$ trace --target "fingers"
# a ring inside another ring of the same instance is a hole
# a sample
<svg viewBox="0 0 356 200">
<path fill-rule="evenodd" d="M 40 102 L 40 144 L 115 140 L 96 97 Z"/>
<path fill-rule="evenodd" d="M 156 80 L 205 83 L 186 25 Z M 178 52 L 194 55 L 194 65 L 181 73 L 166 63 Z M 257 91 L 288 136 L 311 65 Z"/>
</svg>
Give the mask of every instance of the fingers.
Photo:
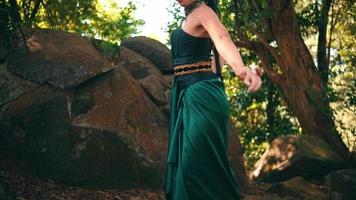
<svg viewBox="0 0 356 200">
<path fill-rule="evenodd" d="M 255 69 L 257 70 L 251 70 L 248 68 L 242 68 L 238 73 L 238 75 L 243 79 L 244 85 L 245 83 L 248 87 L 248 91 L 251 92 L 256 92 L 261 86 L 262 82 L 260 76 L 262 75 L 262 71 L 258 68 Z M 241 77 L 240 75 L 245 75 Z"/>
<path fill-rule="evenodd" d="M 260 77 L 258 76 L 256 80 L 257 80 L 256 83 L 256 85 L 254 89 L 252 90 L 255 92 L 261 87 L 262 83 L 262 81 Z"/>
<path fill-rule="evenodd" d="M 256 81 L 255 77 L 252 77 L 251 79 L 251 83 L 248 88 L 249 93 L 250 92 L 254 92 L 256 87 Z"/>
<path fill-rule="evenodd" d="M 247 73 L 244 79 L 243 80 L 244 83 L 248 86 L 250 86 L 252 82 L 252 73 Z"/>
<path fill-rule="evenodd" d="M 260 78 L 257 74 L 253 74 L 255 75 L 251 76 L 251 81 L 249 86 L 248 89 L 249 92 L 256 92 L 261 86 L 262 82 Z"/>
<path fill-rule="evenodd" d="M 250 72 L 249 68 L 245 67 L 240 68 L 236 73 L 236 76 L 240 78 L 242 80 L 244 80 L 249 73 Z"/>
</svg>

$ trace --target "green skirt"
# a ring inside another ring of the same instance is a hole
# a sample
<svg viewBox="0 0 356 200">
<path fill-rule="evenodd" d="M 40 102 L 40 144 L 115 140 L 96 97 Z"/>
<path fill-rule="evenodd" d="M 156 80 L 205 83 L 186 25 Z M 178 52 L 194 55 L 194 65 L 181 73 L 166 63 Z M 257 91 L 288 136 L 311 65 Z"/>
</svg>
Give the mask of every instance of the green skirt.
<svg viewBox="0 0 356 200">
<path fill-rule="evenodd" d="M 165 175 L 165 196 L 166 200 L 240 200 L 239 188 L 227 156 L 228 122 L 230 111 L 224 84 L 213 72 L 207 72 L 211 75 L 205 75 L 208 73 L 196 73 L 173 79 L 171 92 L 170 107 L 169 139 L 166 170 Z"/>
</svg>

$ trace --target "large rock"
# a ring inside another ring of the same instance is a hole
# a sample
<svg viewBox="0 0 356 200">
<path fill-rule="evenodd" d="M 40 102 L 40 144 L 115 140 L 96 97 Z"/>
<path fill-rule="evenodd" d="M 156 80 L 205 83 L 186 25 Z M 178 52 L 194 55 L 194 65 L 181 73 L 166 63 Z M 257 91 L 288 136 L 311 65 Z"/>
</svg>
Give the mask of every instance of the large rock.
<svg viewBox="0 0 356 200">
<path fill-rule="evenodd" d="M 166 117 L 150 99 L 140 85 L 122 65 L 113 65 L 99 52 L 93 47 L 91 42 L 74 34 L 58 31 L 35 30 L 27 41 L 30 47 L 30 52 L 26 55 L 21 55 L 17 61 L 15 56 L 9 60 L 10 64 L 6 71 L 5 65 L 1 65 L 2 89 L 0 99 L 2 103 L 0 111 L 1 155 L 20 160 L 27 166 L 41 176 L 65 183 L 73 184 L 102 185 L 111 187 L 156 186 L 162 186 L 167 148 L 167 138 L 168 122 Z"/>
<path fill-rule="evenodd" d="M 125 47 L 121 46 L 119 50 L 119 55 L 115 58 L 114 62 L 121 65 L 139 82 L 146 93 L 155 104 L 160 107 L 167 117 L 169 112 L 169 99 L 171 86 L 171 82 L 167 82 L 163 77 L 160 71 L 145 57 Z"/>
<path fill-rule="evenodd" d="M 158 41 L 148 37 L 142 36 L 136 36 L 138 37 L 133 37 L 125 40 L 121 42 L 121 46 L 127 47 L 128 48 L 138 53 L 139 53 L 149 59 L 160 71 L 165 74 L 172 71 L 173 67 L 172 64 L 171 53 L 169 49 L 164 45 Z"/>
<path fill-rule="evenodd" d="M 325 181 L 326 179 L 326 184 L 328 189 L 329 197 L 332 200 L 355 200 L 356 198 L 356 168 L 352 168 L 354 169 L 346 169 L 333 172 L 332 172 L 326 176 Z"/>
<path fill-rule="evenodd" d="M 0 179 L 0 199 L 3 200 L 11 200 L 16 199 L 16 198 L 13 191 L 11 191 L 11 188 L 7 185 Z"/>
<path fill-rule="evenodd" d="M 301 177 L 296 177 L 292 179 L 287 181 L 275 183 L 268 188 L 267 191 L 270 192 L 277 194 L 282 197 L 294 197 L 299 199 L 308 200 L 326 200 L 327 196 L 323 191 L 318 188 L 318 186 L 308 182 L 304 179 Z"/>
<path fill-rule="evenodd" d="M 26 31 L 27 38 L 26 42 L 30 52 L 14 54 L 10 55 L 7 61 L 8 65 L 7 70 L 12 73 L 39 84 L 48 83 L 60 89 L 64 89 L 78 85 L 95 76 L 113 69 L 115 66 L 110 63 L 101 53 L 97 51 L 90 40 L 73 33 L 58 31 L 38 29 L 31 29 Z"/>
<path fill-rule="evenodd" d="M 8 52 L 6 48 L 4 46 L 0 45 L 0 64 L 4 63 L 6 59 L 7 55 L 8 57 Z"/>
<path fill-rule="evenodd" d="M 125 142 L 133 148 L 141 158 L 141 162 L 148 163 L 152 165 L 158 164 L 162 168 L 164 164 L 164 153 L 167 133 L 168 125 L 168 121 L 162 113 L 150 100 L 140 86 L 127 71 L 120 67 L 114 70 L 113 73 L 109 73 L 109 77 L 106 79 L 98 77 L 102 82 L 93 83 L 82 86 L 82 90 L 78 90 L 77 95 L 73 96 L 74 109 L 76 113 L 73 117 L 72 123 L 78 126 L 85 126 L 89 123 L 95 127 L 115 130 Z M 84 116 L 82 113 L 86 113 Z"/>
<path fill-rule="evenodd" d="M 62 91 L 53 88 L 47 85 L 43 85 L 36 90 L 25 94 L 18 99 L 6 105 L 3 112 L 12 128 L 12 134 L 8 138 L 8 142 L 12 144 L 9 151 L 26 162 L 40 175 L 62 182 L 74 184 L 92 183 L 125 187 L 140 185 L 158 186 L 162 180 L 164 165 L 167 123 L 163 115 L 145 95 L 142 89 L 126 71 L 121 68 L 117 68 L 109 73 L 96 77 L 72 90 Z"/>
<path fill-rule="evenodd" d="M 0 65 L 0 108 L 5 105 L 10 102 L 18 98 L 24 94 L 28 92 L 30 92 L 34 90 L 38 87 L 38 85 L 31 82 L 22 78 L 17 76 L 10 73 L 6 70 L 6 63 Z M 6 116 L 3 115 L 0 109 L 0 146 L 0 151 L 7 148 L 7 143 L 5 142 L 8 137 L 8 136 L 12 134 L 10 129 L 8 123 L 4 122 L 7 120 L 3 120 Z"/>
<path fill-rule="evenodd" d="M 30 91 L 35 89 L 39 85 L 20 77 L 12 74 L 7 71 L 6 67 L 6 63 L 0 65 L 0 89 L 1 87 L 0 94 L 0 107 L 5 104 L 12 101 L 19 97 L 23 94 Z"/>
<path fill-rule="evenodd" d="M 312 178 L 319 178 L 331 171 L 345 167 L 343 160 L 327 143 L 320 139 L 312 136 L 304 135 L 299 136 L 285 136 L 275 139 L 268 150 L 263 155 L 255 165 L 250 177 L 258 181 L 273 182 L 286 180 L 297 176 L 301 176 L 307 179 Z"/>
</svg>

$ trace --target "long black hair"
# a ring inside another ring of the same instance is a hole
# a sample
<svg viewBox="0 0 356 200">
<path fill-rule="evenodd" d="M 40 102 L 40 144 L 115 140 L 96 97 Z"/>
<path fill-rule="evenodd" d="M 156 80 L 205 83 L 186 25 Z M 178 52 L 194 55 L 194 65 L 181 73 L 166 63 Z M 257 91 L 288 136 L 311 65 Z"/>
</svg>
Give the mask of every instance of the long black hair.
<svg viewBox="0 0 356 200">
<path fill-rule="evenodd" d="M 216 72 L 218 76 L 219 76 L 222 81 L 223 79 L 221 75 L 220 62 L 219 58 L 219 54 L 216 48 L 215 43 L 214 45 L 214 49 L 213 47 L 215 63 L 216 68 Z M 204 0 L 204 1 L 207 5 L 208 6 L 216 13 L 219 18 L 220 18 L 220 13 L 218 7 L 218 3 L 217 1 L 219 0 Z"/>
<path fill-rule="evenodd" d="M 218 4 L 217 0 L 204 0 L 205 3 L 218 15 L 219 15 Z"/>
</svg>

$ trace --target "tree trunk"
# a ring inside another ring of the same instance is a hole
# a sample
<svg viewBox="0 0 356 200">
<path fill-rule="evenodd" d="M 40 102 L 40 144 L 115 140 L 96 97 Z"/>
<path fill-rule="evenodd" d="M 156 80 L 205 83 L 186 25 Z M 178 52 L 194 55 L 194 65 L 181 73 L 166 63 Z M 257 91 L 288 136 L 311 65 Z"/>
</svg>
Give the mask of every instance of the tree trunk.
<svg viewBox="0 0 356 200">
<path fill-rule="evenodd" d="M 320 73 L 321 79 L 323 81 L 324 87 L 328 87 L 329 63 L 327 57 L 327 33 L 328 15 L 332 2 L 332 0 L 323 0 L 322 8 L 320 14 L 320 16 L 318 16 L 318 40 L 317 57 L 318 69 Z"/>
<path fill-rule="evenodd" d="M 302 128 L 304 134 L 314 135 L 323 139 L 333 146 L 345 159 L 348 154 L 348 150 L 337 131 L 333 122 L 331 110 L 328 103 L 323 84 L 312 57 L 301 36 L 292 0 L 270 0 L 269 5 L 274 14 L 272 21 L 272 33 L 279 49 L 279 54 L 272 54 L 282 72 L 279 79 L 274 78 L 276 83 L 281 87 L 284 97 L 286 101 L 297 117 Z M 265 73 L 271 72 L 271 68 Z"/>
<path fill-rule="evenodd" d="M 347 159 L 349 152 L 347 147 L 336 130 L 332 117 L 332 113 L 327 98 L 324 86 L 312 57 L 302 38 L 292 0 L 269 0 L 268 6 L 273 15 L 270 19 L 268 18 L 261 19 L 266 21 L 263 31 L 266 34 L 262 34 L 254 30 L 249 30 L 256 34 L 258 41 L 251 41 L 242 33 L 240 28 L 236 28 L 236 34 L 238 38 L 237 45 L 255 51 L 262 63 L 264 70 L 271 81 L 281 88 L 283 98 L 298 119 L 303 133 L 315 136 L 321 138 L 331 145 L 342 156 Z M 277 43 L 277 47 L 271 47 L 266 35 Z M 235 0 L 236 12 L 238 12 L 239 0 Z M 275 60 L 276 67 L 271 61 Z"/>
</svg>

